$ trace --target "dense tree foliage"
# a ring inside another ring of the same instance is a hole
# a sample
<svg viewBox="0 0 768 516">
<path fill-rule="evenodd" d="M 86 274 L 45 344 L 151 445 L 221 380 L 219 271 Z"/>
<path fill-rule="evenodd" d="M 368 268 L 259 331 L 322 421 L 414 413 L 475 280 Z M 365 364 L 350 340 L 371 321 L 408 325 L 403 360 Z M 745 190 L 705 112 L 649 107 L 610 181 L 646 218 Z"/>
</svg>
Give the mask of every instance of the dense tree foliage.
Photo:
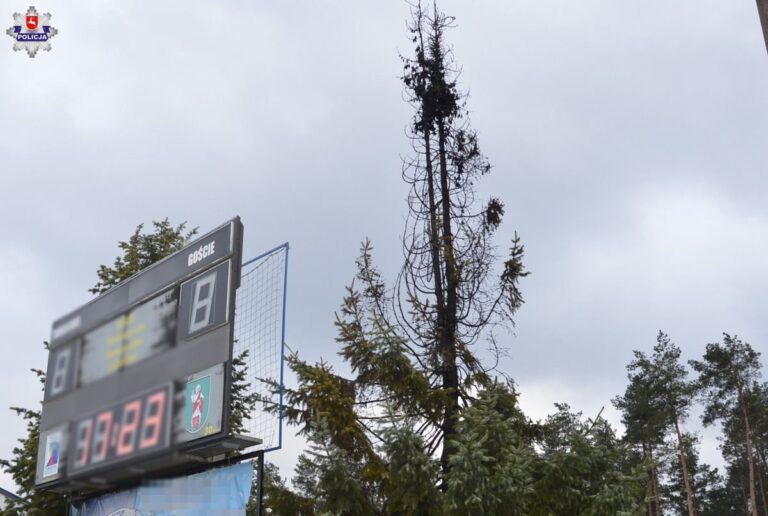
<svg viewBox="0 0 768 516">
<path fill-rule="evenodd" d="M 128 241 L 118 241 L 118 248 L 122 251 L 122 255 L 116 257 L 112 266 L 101 265 L 97 271 L 98 281 L 94 287 L 88 290 L 94 294 L 101 294 L 126 279 L 127 279 L 146 267 L 179 250 L 197 233 L 198 229 L 186 230 L 186 222 L 174 227 L 167 218 L 161 221 L 152 221 L 154 231 L 150 233 L 143 232 L 143 224 L 138 225 Z"/>
</svg>

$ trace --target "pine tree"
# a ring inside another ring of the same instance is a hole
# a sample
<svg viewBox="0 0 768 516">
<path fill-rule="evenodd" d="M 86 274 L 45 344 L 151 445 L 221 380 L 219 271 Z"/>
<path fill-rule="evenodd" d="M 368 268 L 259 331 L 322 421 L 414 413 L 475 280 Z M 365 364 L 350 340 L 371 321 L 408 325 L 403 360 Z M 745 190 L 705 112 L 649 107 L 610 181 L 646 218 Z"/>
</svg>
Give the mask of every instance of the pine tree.
<svg viewBox="0 0 768 516">
<path fill-rule="evenodd" d="M 751 438 L 754 455 L 753 460 L 756 480 L 755 488 L 758 507 L 762 507 L 762 512 L 768 513 L 768 500 L 766 494 L 766 486 L 768 482 L 764 460 L 765 438 L 766 384 L 755 384 L 746 397 L 748 401 L 747 411 L 750 418 Z M 719 438 L 722 455 L 728 465 L 733 477 L 739 479 L 747 479 L 749 475 L 749 467 L 744 436 L 744 427 L 743 416 L 738 410 L 721 419 L 722 434 Z M 745 489 L 748 482 L 744 481 Z"/>
<path fill-rule="evenodd" d="M 648 514 L 652 516 L 661 514 L 659 470 L 660 449 L 663 447 L 665 430 L 665 413 L 656 392 L 652 378 L 645 370 L 636 371 L 633 365 L 639 360 L 643 359 L 643 363 L 647 363 L 647 358 L 640 352 L 634 351 L 636 361 L 627 366 L 629 383 L 623 396 L 617 396 L 613 401 L 614 406 L 622 411 L 622 422 L 625 427 L 624 441 L 632 446 L 639 447 L 642 460 L 647 461 L 649 466 L 647 489 L 648 495 Z"/>
<path fill-rule="evenodd" d="M 682 456 L 686 457 L 687 479 L 683 475 L 683 467 L 680 453 L 673 454 L 663 470 L 668 481 L 662 486 L 662 492 L 666 507 L 672 509 L 675 514 L 684 514 L 688 512 L 688 485 L 691 488 L 696 502 L 696 514 L 703 516 L 714 516 L 723 510 L 719 499 L 723 488 L 723 480 L 718 471 L 705 464 L 701 463 L 697 449 L 699 445 L 699 440 L 695 435 L 688 433 L 682 435 L 682 440 L 684 452 Z M 677 437 L 672 448 L 678 448 Z"/>
<path fill-rule="evenodd" d="M 667 425 L 671 425 L 675 433 L 681 472 L 686 493 L 687 509 L 689 516 L 695 516 L 695 510 L 694 495 L 689 474 L 688 462 L 683 435 L 679 425 L 687 419 L 689 410 L 696 392 L 696 385 L 687 379 L 688 374 L 684 366 L 680 363 L 681 350 L 671 342 L 668 336 L 660 331 L 657 337 L 657 343 L 654 347 L 650 365 L 651 372 L 657 393 L 661 402 Z"/>
<path fill-rule="evenodd" d="M 691 484 L 684 440 L 680 425 L 686 420 L 696 392 L 696 384 L 688 379 L 688 372 L 680 362 L 681 350 L 671 342 L 668 336 L 660 331 L 657 336 L 657 342 L 650 357 L 641 351 L 634 351 L 635 359 L 627 366 L 629 383 L 625 397 L 619 397 L 614 400 L 615 405 L 622 410 L 627 431 L 626 439 L 632 442 L 641 444 L 651 460 L 651 478 L 652 490 L 655 500 L 655 513 L 660 514 L 657 461 L 653 459 L 653 450 L 664 441 L 664 436 L 667 431 L 674 432 L 681 477 L 685 487 L 687 512 L 689 516 L 696 516 L 694 490 Z"/>
<path fill-rule="evenodd" d="M 764 383 L 754 385 L 748 397 L 750 402 L 749 411 L 751 417 L 752 429 L 752 436 L 755 454 L 756 465 L 755 466 L 761 500 L 764 510 L 768 515 L 768 465 L 766 458 L 768 451 L 768 384 Z"/>
<path fill-rule="evenodd" d="M 749 512 L 754 516 L 758 515 L 757 497 L 755 487 L 757 479 L 755 472 L 750 410 L 751 395 L 755 389 L 760 375 L 759 353 L 753 350 L 752 346 L 724 332 L 723 343 L 708 343 L 702 361 L 691 360 L 690 364 L 699 374 L 699 382 L 704 392 L 705 410 L 703 421 L 705 425 L 732 417 L 738 417 L 741 423 L 742 439 L 748 472 Z"/>
</svg>

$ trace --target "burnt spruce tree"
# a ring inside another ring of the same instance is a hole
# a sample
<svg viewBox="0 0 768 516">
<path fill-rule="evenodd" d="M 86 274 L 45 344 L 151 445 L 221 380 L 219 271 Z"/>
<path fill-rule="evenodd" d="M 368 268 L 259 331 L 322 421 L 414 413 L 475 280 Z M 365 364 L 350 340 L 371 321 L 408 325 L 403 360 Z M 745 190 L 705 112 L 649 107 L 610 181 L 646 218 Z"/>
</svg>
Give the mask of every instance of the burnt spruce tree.
<svg viewBox="0 0 768 516">
<path fill-rule="evenodd" d="M 353 284 L 349 286 L 336 321 L 340 354 L 351 368 L 351 378 L 339 377 L 326 361 L 311 366 L 294 355 L 287 361 L 297 377 L 297 387 L 286 391 L 285 419 L 300 427 L 300 433 L 312 439 L 321 426 L 335 450 L 345 452 L 350 460 L 362 462 L 360 481 L 396 492 L 404 487 L 386 484 L 387 466 L 379 447 L 387 438 L 378 426 L 384 412 L 412 422 L 417 440 L 395 440 L 395 445 L 417 442 L 427 457 L 439 457 L 441 488 L 447 490 L 447 477 L 456 448 L 458 416 L 480 390 L 491 385 L 491 371 L 495 370 L 500 353 L 492 330 L 499 325 L 512 325 L 512 317 L 523 301 L 518 283 L 527 273 L 522 265 L 523 247 L 515 234 L 508 254 L 502 261 L 492 240 L 504 213 L 503 203 L 494 197 L 482 202 L 477 197 L 477 183 L 491 168 L 480 151 L 476 134 L 469 125 L 465 95 L 457 88 L 457 69 L 445 38 L 454 21 L 432 5 L 428 12 L 419 3 L 413 4 L 409 32 L 415 49 L 412 57 L 404 57 L 403 84 L 415 116 L 408 128 L 413 155 L 403 163 L 402 177 L 410 186 L 405 232 L 402 240 L 404 261 L 393 287 L 389 287 L 373 263 L 372 245 L 364 241 Z M 489 343 L 488 362 L 476 350 L 481 340 Z M 375 506 L 383 507 L 383 494 L 374 489 Z M 408 503 L 415 507 L 427 501 L 409 498 Z M 320 471 L 331 470 L 320 463 Z"/>
<path fill-rule="evenodd" d="M 414 113 L 409 132 L 413 155 L 405 161 L 402 177 L 412 187 L 408 199 L 408 214 L 403 240 L 404 262 L 398 278 L 394 297 L 396 326 L 407 338 L 408 352 L 413 362 L 425 375 L 431 387 L 440 391 L 439 408 L 425 432 L 432 449 L 442 445 L 440 460 L 444 476 L 447 472 L 453 452 L 459 413 L 471 398 L 471 389 L 489 385 L 489 371 L 495 367 L 498 348 L 490 365 L 480 359 L 475 346 L 482 338 L 495 345 L 492 329 L 498 323 L 512 323 L 512 317 L 523 301 L 518 282 L 526 273 L 522 264 L 523 248 L 516 235 L 499 275 L 494 274 L 497 254 L 492 238 L 502 220 L 505 205 L 495 197 L 481 203 L 477 198 L 477 182 L 492 169 L 480 150 L 476 132 L 471 128 L 466 107 L 467 96 L 458 89 L 458 70 L 445 34 L 454 24 L 454 19 L 440 12 L 434 4 L 428 11 L 419 3 L 413 5 L 409 29 L 415 49 L 412 57 L 404 57 L 404 87 Z"/>
</svg>

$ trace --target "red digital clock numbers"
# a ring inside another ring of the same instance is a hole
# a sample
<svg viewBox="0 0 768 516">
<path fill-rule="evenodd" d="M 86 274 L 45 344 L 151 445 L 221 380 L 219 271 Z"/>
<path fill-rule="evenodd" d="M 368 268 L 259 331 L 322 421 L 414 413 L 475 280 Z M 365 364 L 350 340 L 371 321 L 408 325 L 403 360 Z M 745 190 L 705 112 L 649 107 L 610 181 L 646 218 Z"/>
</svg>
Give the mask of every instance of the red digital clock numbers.
<svg viewBox="0 0 768 516">
<path fill-rule="evenodd" d="M 74 424 L 72 472 L 109 463 L 167 447 L 169 429 L 168 418 L 169 388 L 166 386 L 92 415 Z"/>
</svg>

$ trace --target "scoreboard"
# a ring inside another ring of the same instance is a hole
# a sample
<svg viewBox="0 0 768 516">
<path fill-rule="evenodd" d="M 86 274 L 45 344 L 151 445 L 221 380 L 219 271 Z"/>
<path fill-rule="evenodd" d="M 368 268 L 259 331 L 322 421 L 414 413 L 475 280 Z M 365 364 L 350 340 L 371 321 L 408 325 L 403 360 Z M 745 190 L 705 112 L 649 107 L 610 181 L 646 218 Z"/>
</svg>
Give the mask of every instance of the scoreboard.
<svg viewBox="0 0 768 516">
<path fill-rule="evenodd" d="M 243 227 L 237 217 L 126 280 L 52 324 L 37 462 L 36 487 L 64 492 L 103 489 L 154 473 L 183 469 L 222 449 L 216 446 L 228 438 L 229 406 L 235 292 L 239 285 Z"/>
</svg>

